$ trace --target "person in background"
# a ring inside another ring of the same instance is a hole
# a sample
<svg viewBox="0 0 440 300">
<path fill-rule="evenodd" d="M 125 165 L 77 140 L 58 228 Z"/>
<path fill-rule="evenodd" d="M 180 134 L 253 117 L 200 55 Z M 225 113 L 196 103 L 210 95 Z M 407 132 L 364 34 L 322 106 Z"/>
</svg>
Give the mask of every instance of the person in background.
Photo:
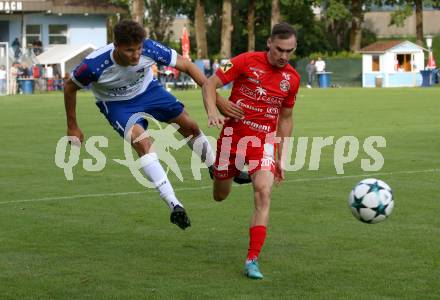
<svg viewBox="0 0 440 300">
<path fill-rule="evenodd" d="M 212 66 L 212 71 L 214 75 L 215 73 L 219 67 L 220 66 L 219 63 L 218 59 L 214 59 Z"/>
<path fill-rule="evenodd" d="M 34 54 L 37 56 L 41 54 L 43 51 L 43 47 L 42 42 L 38 39 L 36 39 L 32 44 Z"/>
<path fill-rule="evenodd" d="M 44 71 L 45 76 L 47 91 L 53 91 L 54 89 L 54 71 L 52 65 L 47 65 L 45 68 L 45 73 Z"/>
<path fill-rule="evenodd" d="M 1 65 L 0 68 L 0 95 L 6 94 L 7 80 L 7 74 L 6 67 L 3 65 Z"/>
<path fill-rule="evenodd" d="M 11 45 L 13 49 L 14 53 L 15 60 L 18 60 L 20 58 L 21 54 L 21 44 L 18 38 L 15 38 Z"/>
<path fill-rule="evenodd" d="M 35 91 L 42 91 L 42 87 L 40 79 L 41 77 L 41 68 L 39 65 L 35 64 L 34 64 L 31 69 L 32 75 L 31 75 L 34 79 L 35 87 Z"/>
<path fill-rule="evenodd" d="M 321 57 L 318 57 L 318 59 L 315 63 L 316 72 L 324 72 L 326 67 L 326 64 L 324 60 L 323 61 Z"/>
<path fill-rule="evenodd" d="M 28 67 L 26 63 L 22 63 L 20 67 L 19 68 L 19 77 L 26 78 L 32 77 L 31 76 L 32 72 Z"/>
<path fill-rule="evenodd" d="M 18 67 L 18 63 L 14 62 L 11 67 L 10 70 L 10 89 L 9 89 L 11 94 L 17 94 L 17 83 L 19 72 Z"/>
<path fill-rule="evenodd" d="M 205 59 L 204 62 L 204 74 L 207 78 L 208 77 L 212 75 L 211 68 L 210 60 L 209 59 Z"/>
<path fill-rule="evenodd" d="M 315 75 L 315 62 L 312 58 L 306 66 L 307 78 L 307 88 L 312 88 L 313 83 L 313 79 Z"/>
</svg>

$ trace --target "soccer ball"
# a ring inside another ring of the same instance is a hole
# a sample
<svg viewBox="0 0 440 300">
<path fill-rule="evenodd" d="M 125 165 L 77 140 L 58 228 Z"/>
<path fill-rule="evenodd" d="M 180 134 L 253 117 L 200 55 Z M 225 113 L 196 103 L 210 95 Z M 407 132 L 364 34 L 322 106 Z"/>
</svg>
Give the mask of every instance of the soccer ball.
<svg viewBox="0 0 440 300">
<path fill-rule="evenodd" d="M 353 188 L 349 195 L 348 204 L 355 218 L 363 222 L 371 224 L 378 223 L 385 220 L 392 212 L 394 205 L 392 190 L 384 181 L 378 179 L 370 178 L 361 181 Z"/>
</svg>

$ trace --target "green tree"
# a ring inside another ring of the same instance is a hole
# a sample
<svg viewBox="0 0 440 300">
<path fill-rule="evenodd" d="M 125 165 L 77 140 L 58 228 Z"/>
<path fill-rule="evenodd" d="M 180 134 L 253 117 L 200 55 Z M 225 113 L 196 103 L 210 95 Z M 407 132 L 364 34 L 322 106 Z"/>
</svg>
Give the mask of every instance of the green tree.
<svg viewBox="0 0 440 300">
<path fill-rule="evenodd" d="M 122 18 L 128 18 L 130 17 L 129 10 L 129 0 L 111 0 L 110 3 L 124 8 L 127 10 L 127 15 L 121 15 L 123 16 L 117 15 L 112 15 L 108 17 L 107 22 L 107 42 L 109 42 L 109 43 L 113 41 L 113 28 L 116 23 Z"/>
<path fill-rule="evenodd" d="M 220 56 L 223 58 L 230 58 L 231 56 L 231 34 L 233 30 L 232 17 L 232 0 L 223 0 L 222 13 L 222 18 L 221 37 L 220 44 L 221 42 Z"/>
<path fill-rule="evenodd" d="M 208 47 L 206 39 L 206 34 L 205 11 L 205 0 L 195 0 L 195 11 L 194 22 L 196 38 L 197 59 L 205 58 L 209 57 L 208 56 Z"/>
<path fill-rule="evenodd" d="M 280 2 L 280 0 L 272 0 L 271 3 L 271 28 L 275 25 L 279 23 L 280 23 L 281 19 Z"/>
<path fill-rule="evenodd" d="M 248 45 L 247 50 L 250 51 L 254 51 L 255 49 L 255 0 L 249 0 L 248 6 L 247 19 L 247 25 Z"/>
<path fill-rule="evenodd" d="M 131 13 L 132 19 L 136 22 L 141 23 L 139 24 L 144 25 L 145 5 L 144 0 L 132 0 L 131 3 Z"/>
<path fill-rule="evenodd" d="M 352 51 L 356 51 L 360 50 L 361 43 L 362 37 L 362 25 L 364 18 L 363 5 L 363 1 L 359 0 L 352 0 L 350 4 L 351 16 L 350 40 L 350 44 L 349 49 Z"/>
<path fill-rule="evenodd" d="M 298 45 L 295 55 L 301 57 L 305 57 L 314 52 L 324 52 L 333 51 L 336 47 L 334 41 L 336 38 L 331 31 L 331 34 L 327 34 L 327 22 L 325 18 L 319 19 L 315 16 L 312 10 L 312 4 L 318 4 L 313 1 L 285 0 L 281 0 L 281 11 L 283 20 L 293 25 L 297 32 L 297 39 Z M 335 26 L 337 25 L 336 16 L 334 16 L 335 22 Z"/>
<path fill-rule="evenodd" d="M 145 23 L 148 29 L 151 38 L 162 42 L 166 44 L 170 43 L 170 38 L 173 33 L 170 29 L 175 19 L 175 17 L 179 9 L 180 5 L 179 1 L 169 0 L 145 0 L 145 7 L 147 11 L 147 17 Z"/>
<path fill-rule="evenodd" d="M 333 42 L 333 49 L 347 49 L 347 40 L 348 34 L 350 27 L 351 14 L 349 9 L 344 2 L 336 0 L 331 0 L 328 2 L 328 6 L 326 10 L 326 17 L 325 21 L 330 35 L 334 37 Z"/>
<path fill-rule="evenodd" d="M 390 25 L 403 26 L 407 18 L 412 15 L 415 10 L 416 22 L 416 43 L 421 46 L 425 45 L 424 44 L 423 27 L 423 0 L 410 0 L 400 1 L 396 0 L 394 1 L 388 1 L 392 4 L 396 5 L 400 5 L 396 11 L 391 14 L 391 18 Z"/>
<path fill-rule="evenodd" d="M 200 22 L 196 24 L 196 12 L 197 0 L 181 0 L 178 13 L 185 15 L 189 18 L 196 34 L 191 34 L 190 37 L 191 44 L 197 46 L 191 48 L 192 55 L 201 58 L 206 58 L 218 54 L 220 50 L 221 19 L 221 9 L 222 1 L 209 1 L 203 0 L 204 4 L 204 12 L 203 17 L 199 18 Z M 197 26 L 205 26 L 206 30 L 206 35 L 200 34 L 201 41 L 197 42 Z M 197 53 L 200 49 L 199 45 L 202 45 L 202 49 L 205 47 L 201 44 L 205 41 L 207 44 L 206 55 L 204 50 L 199 53 Z"/>
</svg>

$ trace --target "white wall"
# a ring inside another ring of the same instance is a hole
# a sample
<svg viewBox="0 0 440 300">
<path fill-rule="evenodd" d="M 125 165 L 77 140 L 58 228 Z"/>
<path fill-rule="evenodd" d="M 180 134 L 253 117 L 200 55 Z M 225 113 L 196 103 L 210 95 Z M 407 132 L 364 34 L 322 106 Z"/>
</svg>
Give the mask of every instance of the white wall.
<svg viewBox="0 0 440 300">
<path fill-rule="evenodd" d="M 92 44 L 97 47 L 101 47 L 107 45 L 107 39 L 106 16 L 102 15 L 90 15 L 86 16 L 82 15 L 61 15 L 61 16 L 50 14 L 34 13 L 36 14 L 25 14 L 25 24 L 36 24 L 41 25 L 41 32 L 43 47 L 47 47 L 49 44 L 49 40 L 48 36 L 49 32 L 49 24 L 67 24 L 68 28 L 68 44 L 77 45 Z M 1 15 L 0 20 L 9 20 L 9 43 L 12 43 L 15 38 L 18 37 L 21 44 L 22 40 L 22 15 Z"/>
<path fill-rule="evenodd" d="M 365 53 L 362 57 L 362 62 L 363 66 L 362 67 L 363 73 L 370 72 L 372 72 L 372 55 L 366 54 Z"/>
<path fill-rule="evenodd" d="M 418 71 L 423 70 L 424 70 L 425 67 L 424 62 L 424 53 L 422 52 L 420 53 L 416 53 L 414 56 L 414 62 Z"/>
<path fill-rule="evenodd" d="M 395 71 L 394 67 L 395 63 L 395 54 L 390 52 L 388 52 L 383 55 L 383 71 L 386 73 L 396 72 Z"/>
<path fill-rule="evenodd" d="M 67 24 L 68 28 L 68 44 L 77 45 L 81 45 L 90 43 L 98 47 L 106 46 L 107 40 L 106 17 L 102 15 L 90 15 L 86 16 L 82 15 L 53 15 L 35 14 L 26 16 L 26 24 L 42 24 L 42 38 L 43 46 L 46 47 L 49 45 L 49 24 Z"/>
</svg>

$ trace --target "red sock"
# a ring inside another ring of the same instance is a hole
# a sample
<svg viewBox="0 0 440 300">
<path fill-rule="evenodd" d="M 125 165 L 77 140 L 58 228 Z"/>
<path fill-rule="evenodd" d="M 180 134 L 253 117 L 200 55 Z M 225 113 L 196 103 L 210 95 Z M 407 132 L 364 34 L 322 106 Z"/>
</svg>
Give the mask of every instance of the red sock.
<svg viewBox="0 0 440 300">
<path fill-rule="evenodd" d="M 266 226 L 263 226 L 259 225 L 257 226 L 251 227 L 249 231 L 250 236 L 250 240 L 248 252 L 247 257 L 248 260 L 257 259 L 261 250 L 262 247 L 265 241 L 266 235 Z"/>
</svg>

